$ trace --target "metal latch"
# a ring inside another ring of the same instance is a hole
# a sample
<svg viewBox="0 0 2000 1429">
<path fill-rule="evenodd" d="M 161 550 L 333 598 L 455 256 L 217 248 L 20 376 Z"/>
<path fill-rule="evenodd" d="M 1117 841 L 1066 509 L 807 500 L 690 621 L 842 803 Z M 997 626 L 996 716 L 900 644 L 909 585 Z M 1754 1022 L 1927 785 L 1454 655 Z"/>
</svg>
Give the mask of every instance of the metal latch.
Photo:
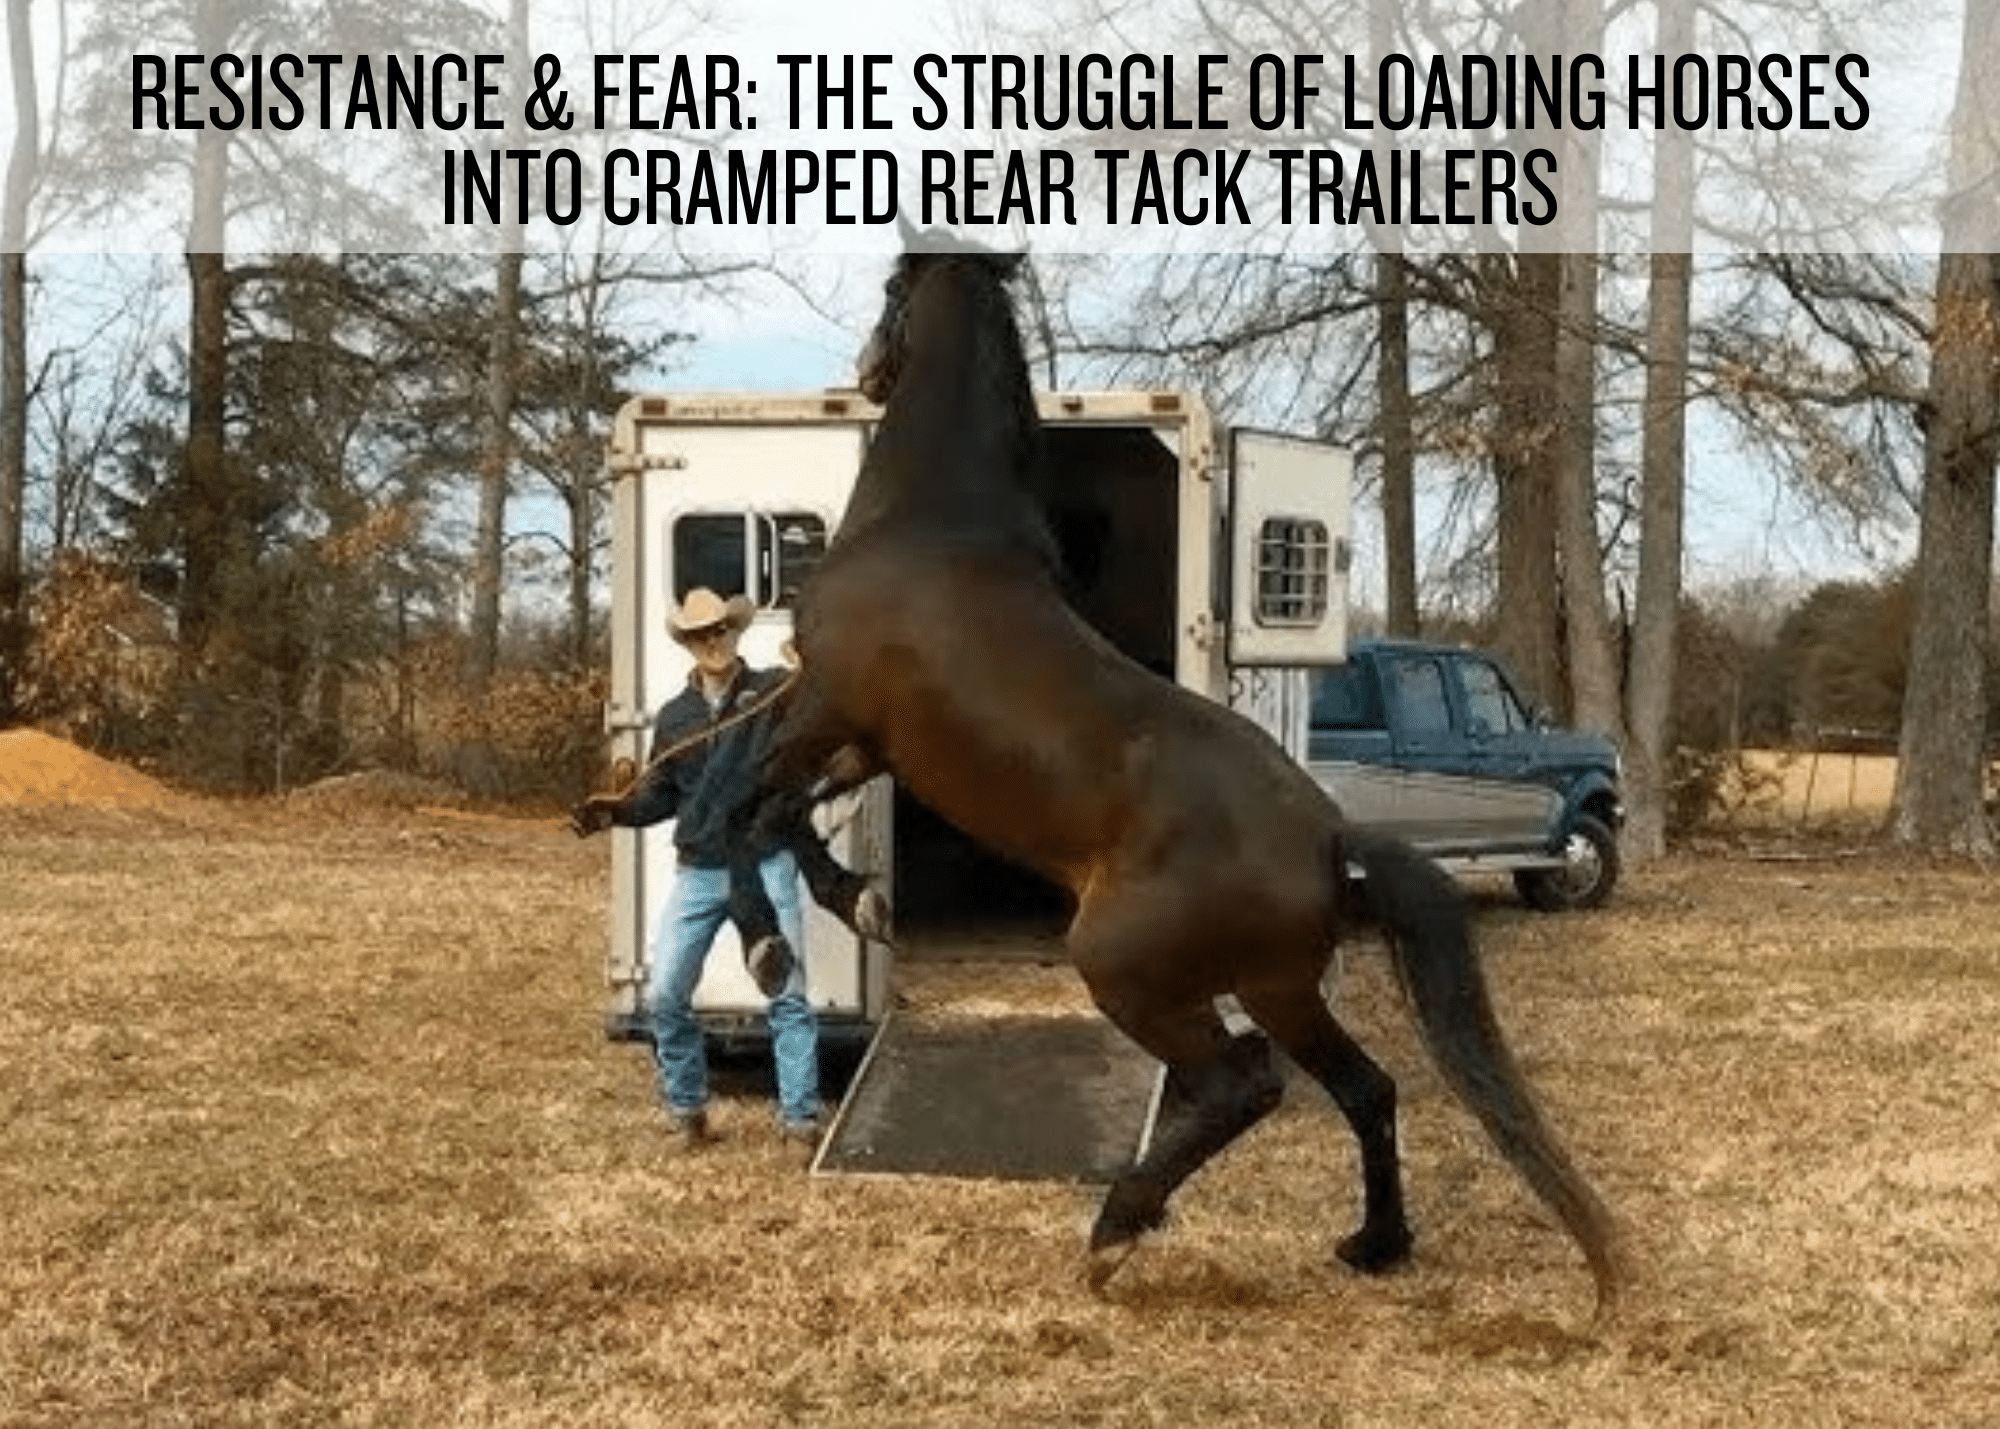
<svg viewBox="0 0 2000 1429">
<path fill-rule="evenodd" d="M 649 730 L 652 722 L 643 711 L 627 706 L 607 704 L 605 708 L 604 725 L 607 733 L 613 735 L 626 732 Z"/>
<path fill-rule="evenodd" d="M 607 461 L 608 470 L 615 476 L 631 475 L 650 470 L 685 470 L 689 464 L 685 455 L 675 452 L 625 452 L 611 455 Z"/>
</svg>

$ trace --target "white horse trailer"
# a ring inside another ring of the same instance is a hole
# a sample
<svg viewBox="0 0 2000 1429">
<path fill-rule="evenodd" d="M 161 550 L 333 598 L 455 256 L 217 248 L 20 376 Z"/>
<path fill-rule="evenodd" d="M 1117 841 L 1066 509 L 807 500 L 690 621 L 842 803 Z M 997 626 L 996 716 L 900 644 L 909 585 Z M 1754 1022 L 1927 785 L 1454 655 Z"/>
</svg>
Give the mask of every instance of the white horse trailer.
<svg viewBox="0 0 2000 1429">
<path fill-rule="evenodd" d="M 1218 433 L 1203 402 L 1185 392 L 1055 392 L 1039 397 L 1047 448 L 1045 495 L 1072 604 L 1131 658 L 1192 690 L 1245 711 L 1304 758 L 1306 667 L 1338 661 L 1345 647 L 1351 462 L 1344 450 L 1297 438 L 1245 431 Z M 654 711 L 686 684 L 691 662 L 667 632 L 667 612 L 693 586 L 749 596 L 757 612 L 741 647 L 753 665 L 778 664 L 798 591 L 835 531 L 880 411 L 851 390 L 800 395 L 682 394 L 635 397 L 619 413 L 608 456 L 614 491 L 611 687 L 606 719 L 614 758 L 643 762 Z M 883 882 L 895 905 L 898 957 L 1057 957 L 1067 898 L 1038 877 L 996 859 L 882 778 L 821 813 L 837 856 Z M 614 832 L 607 1032 L 641 1036 L 655 931 L 675 866 L 671 824 Z M 822 909 L 807 909 L 808 988 L 827 1036 L 866 1035 L 888 1008 L 889 958 Z M 763 1036 L 763 1000 L 746 973 L 733 929 L 725 927 L 695 997 L 710 1034 L 723 1041 Z"/>
</svg>

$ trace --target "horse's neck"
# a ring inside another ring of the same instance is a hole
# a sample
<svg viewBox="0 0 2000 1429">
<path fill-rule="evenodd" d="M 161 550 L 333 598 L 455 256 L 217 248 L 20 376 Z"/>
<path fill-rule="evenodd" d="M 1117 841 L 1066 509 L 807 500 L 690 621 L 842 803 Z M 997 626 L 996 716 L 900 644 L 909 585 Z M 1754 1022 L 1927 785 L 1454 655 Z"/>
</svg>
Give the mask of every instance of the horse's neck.
<svg viewBox="0 0 2000 1429">
<path fill-rule="evenodd" d="M 1018 537 L 1044 555 L 1048 541 L 1044 519 L 1032 485 L 1039 460 L 1039 424 L 1027 371 L 1010 325 L 967 304 L 952 312 L 927 314 L 921 341 L 913 342 L 849 505 L 848 527 L 902 518 L 979 530 L 995 536 Z"/>
</svg>

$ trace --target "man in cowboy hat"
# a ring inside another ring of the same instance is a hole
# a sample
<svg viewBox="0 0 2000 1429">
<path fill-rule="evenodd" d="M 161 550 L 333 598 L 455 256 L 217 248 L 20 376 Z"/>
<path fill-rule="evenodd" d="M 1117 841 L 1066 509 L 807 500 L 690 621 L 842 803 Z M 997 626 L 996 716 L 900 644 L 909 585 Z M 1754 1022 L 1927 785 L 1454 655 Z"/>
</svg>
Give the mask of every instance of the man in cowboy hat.
<svg viewBox="0 0 2000 1429">
<path fill-rule="evenodd" d="M 776 714 L 776 702 L 767 700 L 786 678 L 783 669 L 753 669 L 738 656 L 739 638 L 754 614 L 750 600 L 696 586 L 669 615 L 669 632 L 694 658 L 687 688 L 659 709 L 647 767 L 625 795 L 593 795 L 575 809 L 571 825 L 583 837 L 610 826 L 643 827 L 672 817 L 679 868 L 662 916 L 649 992 L 657 1070 L 676 1143 L 689 1150 L 711 1139 L 704 1039 L 691 1000 L 716 933 L 733 905 L 730 877 L 732 827 L 754 793 L 759 760 Z M 868 937 L 887 935 L 887 902 L 861 877 L 838 865 L 811 827 L 801 821 L 756 850 L 758 874 L 783 936 L 759 938 L 745 950 L 749 971 L 767 998 L 783 1137 L 809 1153 L 819 1137 L 818 1044 L 816 1019 L 806 991 L 802 910 L 797 886 L 802 872 L 817 901 Z M 650 760 L 679 744 L 689 747 L 654 764 Z M 727 723 L 709 740 L 698 736 Z"/>
</svg>

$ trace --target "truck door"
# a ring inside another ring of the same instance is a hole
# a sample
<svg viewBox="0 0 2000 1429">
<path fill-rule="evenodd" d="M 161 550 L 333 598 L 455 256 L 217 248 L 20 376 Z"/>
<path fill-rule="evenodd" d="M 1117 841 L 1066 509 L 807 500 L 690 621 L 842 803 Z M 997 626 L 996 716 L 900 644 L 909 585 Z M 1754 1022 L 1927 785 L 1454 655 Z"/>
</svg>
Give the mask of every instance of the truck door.
<svg viewBox="0 0 2000 1429">
<path fill-rule="evenodd" d="M 1351 456 L 1345 450 L 1317 441 L 1258 431 L 1234 430 L 1229 437 L 1229 581 L 1226 620 L 1228 661 L 1233 665 L 1313 666 L 1339 663 L 1345 654 L 1348 575 L 1351 563 Z"/>
<path fill-rule="evenodd" d="M 1384 700 L 1395 737 L 1396 762 L 1403 767 L 1431 772 L 1460 774 L 1468 772 L 1464 745 L 1454 725 L 1443 663 L 1430 654 L 1395 654 L 1380 661 Z"/>
<path fill-rule="evenodd" d="M 1494 801 L 1491 834 L 1495 839 L 1529 848 L 1544 846 L 1549 838 L 1559 799 L 1550 791 L 1532 782 L 1544 740 L 1499 664 L 1468 652 L 1455 661 L 1465 715 L 1465 733 L 1471 771 L 1496 789 L 1513 791 L 1515 798 Z"/>
</svg>

